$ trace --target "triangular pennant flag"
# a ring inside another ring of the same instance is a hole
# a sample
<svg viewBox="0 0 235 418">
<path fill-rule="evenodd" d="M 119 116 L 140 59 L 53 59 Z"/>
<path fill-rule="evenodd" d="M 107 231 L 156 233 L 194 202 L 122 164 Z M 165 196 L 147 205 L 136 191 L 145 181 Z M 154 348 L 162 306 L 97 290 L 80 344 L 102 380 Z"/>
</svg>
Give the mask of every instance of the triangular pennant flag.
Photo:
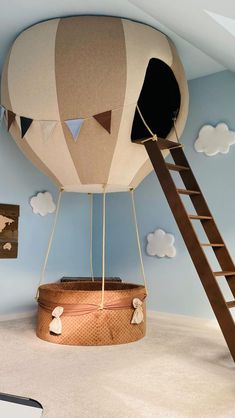
<svg viewBox="0 0 235 418">
<path fill-rule="evenodd" d="M 7 126 L 8 132 L 10 128 L 15 119 L 16 115 L 15 113 L 9 110 L 7 112 Z"/>
<path fill-rule="evenodd" d="M 57 124 L 57 121 L 40 121 L 41 128 L 43 137 L 44 140 L 48 140 L 49 138 L 52 134 Z"/>
<path fill-rule="evenodd" d="M 5 110 L 4 106 L 0 105 L 0 124 L 2 122 L 5 111 Z"/>
<path fill-rule="evenodd" d="M 27 132 L 31 125 L 33 121 L 33 119 L 21 116 L 20 117 L 21 133 L 21 138 L 23 138 Z"/>
<path fill-rule="evenodd" d="M 95 115 L 93 116 L 100 125 L 110 133 L 111 133 L 111 119 L 112 111 L 110 110 L 111 111 L 106 111 Z"/>
<path fill-rule="evenodd" d="M 78 119 L 74 119 L 66 120 L 64 121 L 67 126 L 69 129 L 72 135 L 74 140 L 76 141 L 78 136 L 80 132 L 81 127 L 84 121 L 84 119 L 80 119 L 82 118 Z"/>
<path fill-rule="evenodd" d="M 15 119 L 19 129 L 21 128 L 21 125 L 20 116 L 16 115 Z"/>
</svg>

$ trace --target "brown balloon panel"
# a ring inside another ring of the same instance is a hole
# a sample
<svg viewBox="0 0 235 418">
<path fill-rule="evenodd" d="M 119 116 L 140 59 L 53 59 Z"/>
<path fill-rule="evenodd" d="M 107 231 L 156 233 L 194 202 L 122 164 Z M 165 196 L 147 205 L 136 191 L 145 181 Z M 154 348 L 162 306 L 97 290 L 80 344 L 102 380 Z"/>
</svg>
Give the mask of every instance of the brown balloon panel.
<svg viewBox="0 0 235 418">
<path fill-rule="evenodd" d="M 7 113 L 7 128 L 26 157 L 58 186 L 66 191 L 102 193 L 104 184 L 109 192 L 128 191 L 131 187 L 135 188 L 152 169 L 145 148 L 133 142 L 150 135 L 137 110 L 137 103 L 152 132 L 160 137 L 175 140 L 172 118 L 176 116 L 176 127 L 179 136 L 182 132 L 186 121 L 188 109 L 188 90 L 183 68 L 174 45 L 169 38 L 157 30 L 147 25 L 126 19 L 103 16 L 77 16 L 49 20 L 33 26 L 20 34 L 12 46 L 2 74 L 1 102 Z"/>
</svg>

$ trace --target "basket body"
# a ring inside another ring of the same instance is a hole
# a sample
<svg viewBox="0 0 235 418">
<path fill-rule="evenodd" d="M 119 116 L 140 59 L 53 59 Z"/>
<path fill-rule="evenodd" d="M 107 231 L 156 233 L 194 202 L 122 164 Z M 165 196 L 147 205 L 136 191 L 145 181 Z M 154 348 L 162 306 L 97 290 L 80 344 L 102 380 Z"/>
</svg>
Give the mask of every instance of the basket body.
<svg viewBox="0 0 235 418">
<path fill-rule="evenodd" d="M 105 285 L 105 292 L 104 309 L 100 311 L 99 307 L 101 299 L 101 283 L 93 282 L 67 282 L 63 283 L 49 284 L 40 286 L 39 291 L 39 299 L 37 323 L 37 336 L 46 341 L 59 344 L 72 345 L 110 345 L 127 343 L 139 340 L 145 335 L 146 329 L 146 323 L 145 290 L 144 286 L 117 282 L 107 282 Z M 62 329 L 62 333 L 57 335 L 49 331 L 49 325 L 52 319 L 52 311 L 57 306 L 62 306 L 65 312 L 61 315 Z M 132 324 L 131 322 L 134 312 L 132 302 L 135 297 L 142 301 L 142 307 L 144 316 L 144 320 L 139 324 Z M 81 311 L 85 307 L 90 307 L 87 310 Z"/>
</svg>

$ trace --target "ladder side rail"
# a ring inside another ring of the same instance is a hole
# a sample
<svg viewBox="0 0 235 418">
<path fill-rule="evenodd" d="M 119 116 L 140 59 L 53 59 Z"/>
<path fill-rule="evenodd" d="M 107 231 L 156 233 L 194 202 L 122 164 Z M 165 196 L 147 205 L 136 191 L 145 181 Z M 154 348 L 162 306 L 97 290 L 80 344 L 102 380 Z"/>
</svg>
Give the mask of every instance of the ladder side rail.
<svg viewBox="0 0 235 418">
<path fill-rule="evenodd" d="M 213 247 L 213 250 L 218 261 L 222 269 L 226 271 L 235 271 L 235 265 L 224 240 L 223 239 L 214 220 L 206 222 L 203 222 L 202 225 L 210 243 L 223 243 L 225 247 Z M 198 214 L 202 214 L 212 216 L 212 215 L 205 199 L 202 192 L 200 195 L 195 195 L 189 196 L 195 209 Z M 183 171 L 179 173 L 181 177 L 186 188 L 191 188 L 194 190 L 202 191 L 201 190 L 193 173 L 192 168 L 188 171 Z M 181 164 L 189 166 L 187 159 L 182 149 L 178 148 L 171 150 L 171 154 L 176 164 Z M 226 277 L 227 282 L 234 297 L 235 297 L 235 276 Z"/>
<path fill-rule="evenodd" d="M 164 158 L 158 146 L 156 141 L 147 141 L 144 145 L 151 161 L 162 188 L 179 228 L 188 250 L 199 276 L 215 315 L 220 325 L 223 334 L 232 356 L 235 362 L 235 340 L 234 336 L 235 328 L 235 324 L 232 316 L 226 304 L 226 302 L 219 286 L 214 276 L 205 254 L 202 248 L 182 201 L 178 194 L 173 180 L 166 166 Z"/>
</svg>

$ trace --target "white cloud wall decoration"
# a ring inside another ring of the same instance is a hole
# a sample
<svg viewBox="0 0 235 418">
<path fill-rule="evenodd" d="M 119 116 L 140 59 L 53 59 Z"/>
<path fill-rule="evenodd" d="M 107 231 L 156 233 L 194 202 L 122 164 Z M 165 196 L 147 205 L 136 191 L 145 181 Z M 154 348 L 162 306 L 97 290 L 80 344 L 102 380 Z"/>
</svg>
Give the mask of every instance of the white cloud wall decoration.
<svg viewBox="0 0 235 418">
<path fill-rule="evenodd" d="M 215 128 L 211 125 L 205 125 L 200 129 L 198 137 L 194 144 L 195 150 L 198 152 L 202 152 L 208 156 L 213 156 L 219 153 L 224 154 L 228 153 L 231 145 L 235 143 L 235 132 L 231 131 L 225 123 L 219 123 Z"/>
<path fill-rule="evenodd" d="M 158 229 L 153 233 L 151 233 L 147 235 L 147 241 L 148 241 L 146 250 L 148 255 L 152 256 L 156 256 L 161 258 L 166 257 L 172 258 L 176 256 L 176 249 L 174 245 L 175 239 L 173 235 L 169 233 L 167 233 L 163 230 L 162 229 Z"/>
<path fill-rule="evenodd" d="M 48 192 L 40 192 L 35 196 L 33 196 L 30 200 L 30 204 L 32 208 L 34 213 L 39 215 L 44 216 L 55 211 L 56 207 L 51 194 Z"/>
</svg>

